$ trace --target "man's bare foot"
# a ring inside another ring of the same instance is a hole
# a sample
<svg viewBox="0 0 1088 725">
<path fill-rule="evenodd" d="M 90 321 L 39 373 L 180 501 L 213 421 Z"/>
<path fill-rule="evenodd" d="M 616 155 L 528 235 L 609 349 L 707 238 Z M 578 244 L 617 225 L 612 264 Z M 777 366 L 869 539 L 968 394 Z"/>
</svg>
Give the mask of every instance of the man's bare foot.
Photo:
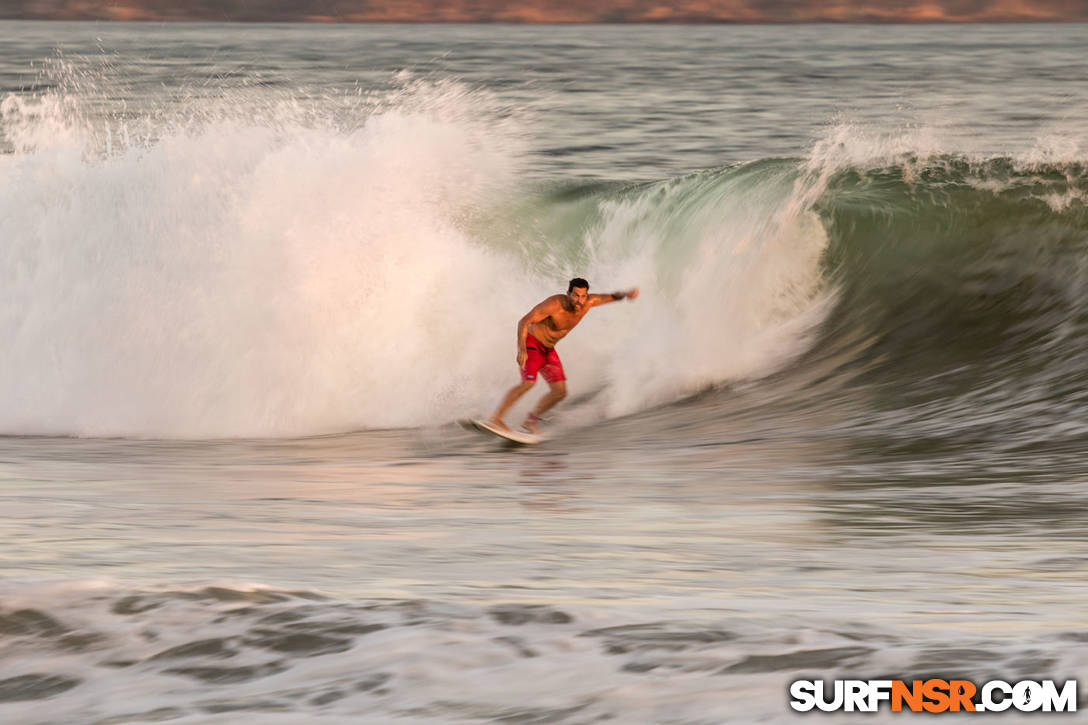
<svg viewBox="0 0 1088 725">
<path fill-rule="evenodd" d="M 538 426 L 541 419 L 533 413 L 529 413 L 521 427 L 532 434 L 539 435 L 540 432 Z"/>
<path fill-rule="evenodd" d="M 499 430 L 506 432 L 512 432 L 510 428 L 506 425 L 502 419 L 492 418 L 487 421 L 489 425 Z"/>
</svg>

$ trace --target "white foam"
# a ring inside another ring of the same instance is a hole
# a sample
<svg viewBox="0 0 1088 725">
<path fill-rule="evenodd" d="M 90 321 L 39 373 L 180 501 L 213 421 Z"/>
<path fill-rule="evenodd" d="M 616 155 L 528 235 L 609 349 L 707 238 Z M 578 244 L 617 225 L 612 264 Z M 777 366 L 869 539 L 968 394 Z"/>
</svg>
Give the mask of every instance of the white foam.
<svg viewBox="0 0 1088 725">
<path fill-rule="evenodd" d="M 623 722 L 794 722 L 785 697 L 789 681 L 807 673 L 830 679 L 880 671 L 912 673 L 932 660 L 949 661 L 958 672 L 975 677 L 1022 667 L 1022 662 L 1054 660 L 1031 677 L 1054 676 L 1084 668 L 1085 652 L 1045 628 L 1009 628 L 1007 611 L 924 612 L 902 602 L 882 602 L 868 622 L 859 623 L 842 612 L 822 615 L 804 607 L 799 621 L 796 600 L 770 598 L 760 611 L 723 609 L 720 597 L 704 600 L 697 616 L 679 600 L 619 601 L 609 606 L 576 604 L 526 606 L 384 600 L 340 601 L 284 596 L 263 588 L 232 587 L 233 597 L 216 598 L 201 590 L 149 591 L 72 586 L 68 589 L 4 586 L 4 593 L 88 642 L 83 648 L 66 645 L 60 633 L 9 635 L 0 654 L 0 679 L 36 674 L 68 678 L 76 683 L 71 689 L 46 699 L 0 703 L 0 716 L 22 723 L 151 721 L 167 715 L 175 722 L 394 722 L 403 717 L 415 722 L 574 721 L 611 719 Z M 325 650 L 306 636 L 341 640 L 340 646 Z M 286 652 L 261 640 L 285 637 Z M 224 671 L 219 679 L 197 673 L 206 667 Z M 515 620 L 495 616 L 505 610 L 523 618 Z"/>
<path fill-rule="evenodd" d="M 295 435 L 356 428 L 416 425 L 461 412 L 504 367 L 496 354 L 499 339 L 510 337 L 503 315 L 531 287 L 514 261 L 480 246 L 464 230 L 463 220 L 501 199 L 518 177 L 523 145 L 516 128 L 488 107 L 490 99 L 453 84 L 417 84 L 398 93 L 353 130 L 276 114 L 244 119 L 245 112 L 161 130 L 156 142 L 97 156 L 99 136 L 53 135 L 52 129 L 66 125 L 65 102 L 5 100 L 6 130 L 19 149 L 0 168 L 1 333 L 7 342 L 0 352 L 0 432 L 179 437 Z"/>
<path fill-rule="evenodd" d="M 693 195 L 688 187 L 665 188 L 663 196 L 652 191 L 607 210 L 600 229 L 592 230 L 591 279 L 641 284 L 643 295 L 636 302 L 602 309 L 566 342 L 573 372 L 596 376 L 605 389 L 604 408 L 608 415 L 625 414 L 713 386 L 772 373 L 811 344 L 810 332 L 826 312 L 829 296 L 819 261 L 828 240 L 822 226 L 801 198 L 811 189 L 807 180 L 791 181 L 792 172 L 784 167 L 776 172 L 759 172 L 756 184 L 743 169 L 734 170 L 729 182 Z"/>
</svg>

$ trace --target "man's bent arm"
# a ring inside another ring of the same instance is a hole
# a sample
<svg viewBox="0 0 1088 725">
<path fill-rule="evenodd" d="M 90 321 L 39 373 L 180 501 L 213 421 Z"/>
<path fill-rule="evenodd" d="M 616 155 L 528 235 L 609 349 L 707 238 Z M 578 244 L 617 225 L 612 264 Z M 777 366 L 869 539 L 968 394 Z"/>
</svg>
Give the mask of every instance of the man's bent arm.
<svg viewBox="0 0 1088 725">
<path fill-rule="evenodd" d="M 543 321 L 550 316 L 554 302 L 553 297 L 545 300 L 537 305 L 519 320 L 517 331 L 518 357 L 518 364 L 520 368 L 524 363 L 523 357 L 527 352 L 526 346 L 529 325 Z"/>
</svg>

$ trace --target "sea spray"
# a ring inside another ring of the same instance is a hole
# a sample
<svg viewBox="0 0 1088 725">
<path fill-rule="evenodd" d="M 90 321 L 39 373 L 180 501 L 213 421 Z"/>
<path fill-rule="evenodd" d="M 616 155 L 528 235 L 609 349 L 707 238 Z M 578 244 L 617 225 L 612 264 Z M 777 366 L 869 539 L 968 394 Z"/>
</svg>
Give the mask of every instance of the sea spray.
<svg viewBox="0 0 1088 725">
<path fill-rule="evenodd" d="M 638 304 L 598 311 L 562 347 L 575 392 L 602 393 L 579 413 L 585 419 L 627 413 L 735 379 L 765 375 L 805 348 L 806 333 L 821 314 L 820 254 L 827 240 L 814 216 L 798 205 L 794 164 L 756 164 L 589 195 L 573 236 L 547 226 L 562 205 L 522 179 L 530 130 L 490 95 L 452 82 L 411 82 L 385 97 L 360 104 L 365 118 L 351 126 L 284 101 L 172 119 L 141 143 L 101 147 L 103 136 L 68 118 L 73 104 L 54 97 L 8 99 L 5 115 L 17 147 L 0 182 L 4 265 L 3 367 L 11 373 L 0 387 L 0 432 L 99 436 L 172 437 L 296 436 L 354 429 L 430 425 L 489 409 L 516 376 L 513 361 L 515 320 L 574 275 L 589 276 L 596 292 L 638 284 L 645 294 Z M 499 231 L 483 222 L 535 198 L 543 225 L 515 217 Z M 67 136 L 38 131 L 41 125 L 69 129 Z"/>
<path fill-rule="evenodd" d="M 229 118 L 164 132 L 154 143 L 98 158 L 72 143 L 38 145 L 6 158 L 0 197 L 4 271 L 3 364 L 6 382 L 0 392 L 0 429 L 9 433 L 151 436 L 301 435 L 332 430 L 419 424 L 463 408 L 474 393 L 470 382 L 493 378 L 502 364 L 490 353 L 501 332 L 487 311 L 509 308 L 520 270 L 467 237 L 458 221 L 502 196 L 516 175 L 518 138 L 504 138 L 501 124 L 474 118 L 460 107 L 474 100 L 455 89 L 448 95 L 429 87 L 419 91 L 433 94 L 423 111 L 406 102 L 370 116 L 359 128 L 347 131 L 319 126 Z"/>
<path fill-rule="evenodd" d="M 807 347 L 810 332 L 826 311 L 827 293 L 819 260 L 827 239 L 815 216 L 805 210 L 788 213 L 796 193 L 794 164 L 761 162 L 652 184 L 600 200 L 600 220 L 586 235 L 585 246 L 591 250 L 590 279 L 642 280 L 651 290 L 637 311 L 625 311 L 618 324 L 603 311 L 585 324 L 594 334 L 573 338 L 564 348 L 595 365 L 607 415 L 626 414 L 728 382 L 768 375 Z"/>
</svg>

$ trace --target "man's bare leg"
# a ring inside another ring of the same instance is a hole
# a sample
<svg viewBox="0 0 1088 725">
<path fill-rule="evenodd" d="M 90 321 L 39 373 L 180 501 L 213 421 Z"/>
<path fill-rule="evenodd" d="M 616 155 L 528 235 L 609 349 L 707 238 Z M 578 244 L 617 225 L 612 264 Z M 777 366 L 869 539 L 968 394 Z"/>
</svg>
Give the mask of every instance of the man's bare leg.
<svg viewBox="0 0 1088 725">
<path fill-rule="evenodd" d="M 509 431 L 508 426 L 504 423 L 503 418 L 507 411 L 527 392 L 532 388 L 536 381 L 534 380 L 524 380 L 509 390 L 504 397 L 498 408 L 488 422 L 494 426 L 502 430 Z"/>
<path fill-rule="evenodd" d="M 549 392 L 541 398 L 535 409 L 529 414 L 521 426 L 534 434 L 540 433 L 537 424 L 540 417 L 560 401 L 565 398 L 567 393 L 565 381 L 557 381 L 559 382 L 549 383 Z"/>
</svg>

